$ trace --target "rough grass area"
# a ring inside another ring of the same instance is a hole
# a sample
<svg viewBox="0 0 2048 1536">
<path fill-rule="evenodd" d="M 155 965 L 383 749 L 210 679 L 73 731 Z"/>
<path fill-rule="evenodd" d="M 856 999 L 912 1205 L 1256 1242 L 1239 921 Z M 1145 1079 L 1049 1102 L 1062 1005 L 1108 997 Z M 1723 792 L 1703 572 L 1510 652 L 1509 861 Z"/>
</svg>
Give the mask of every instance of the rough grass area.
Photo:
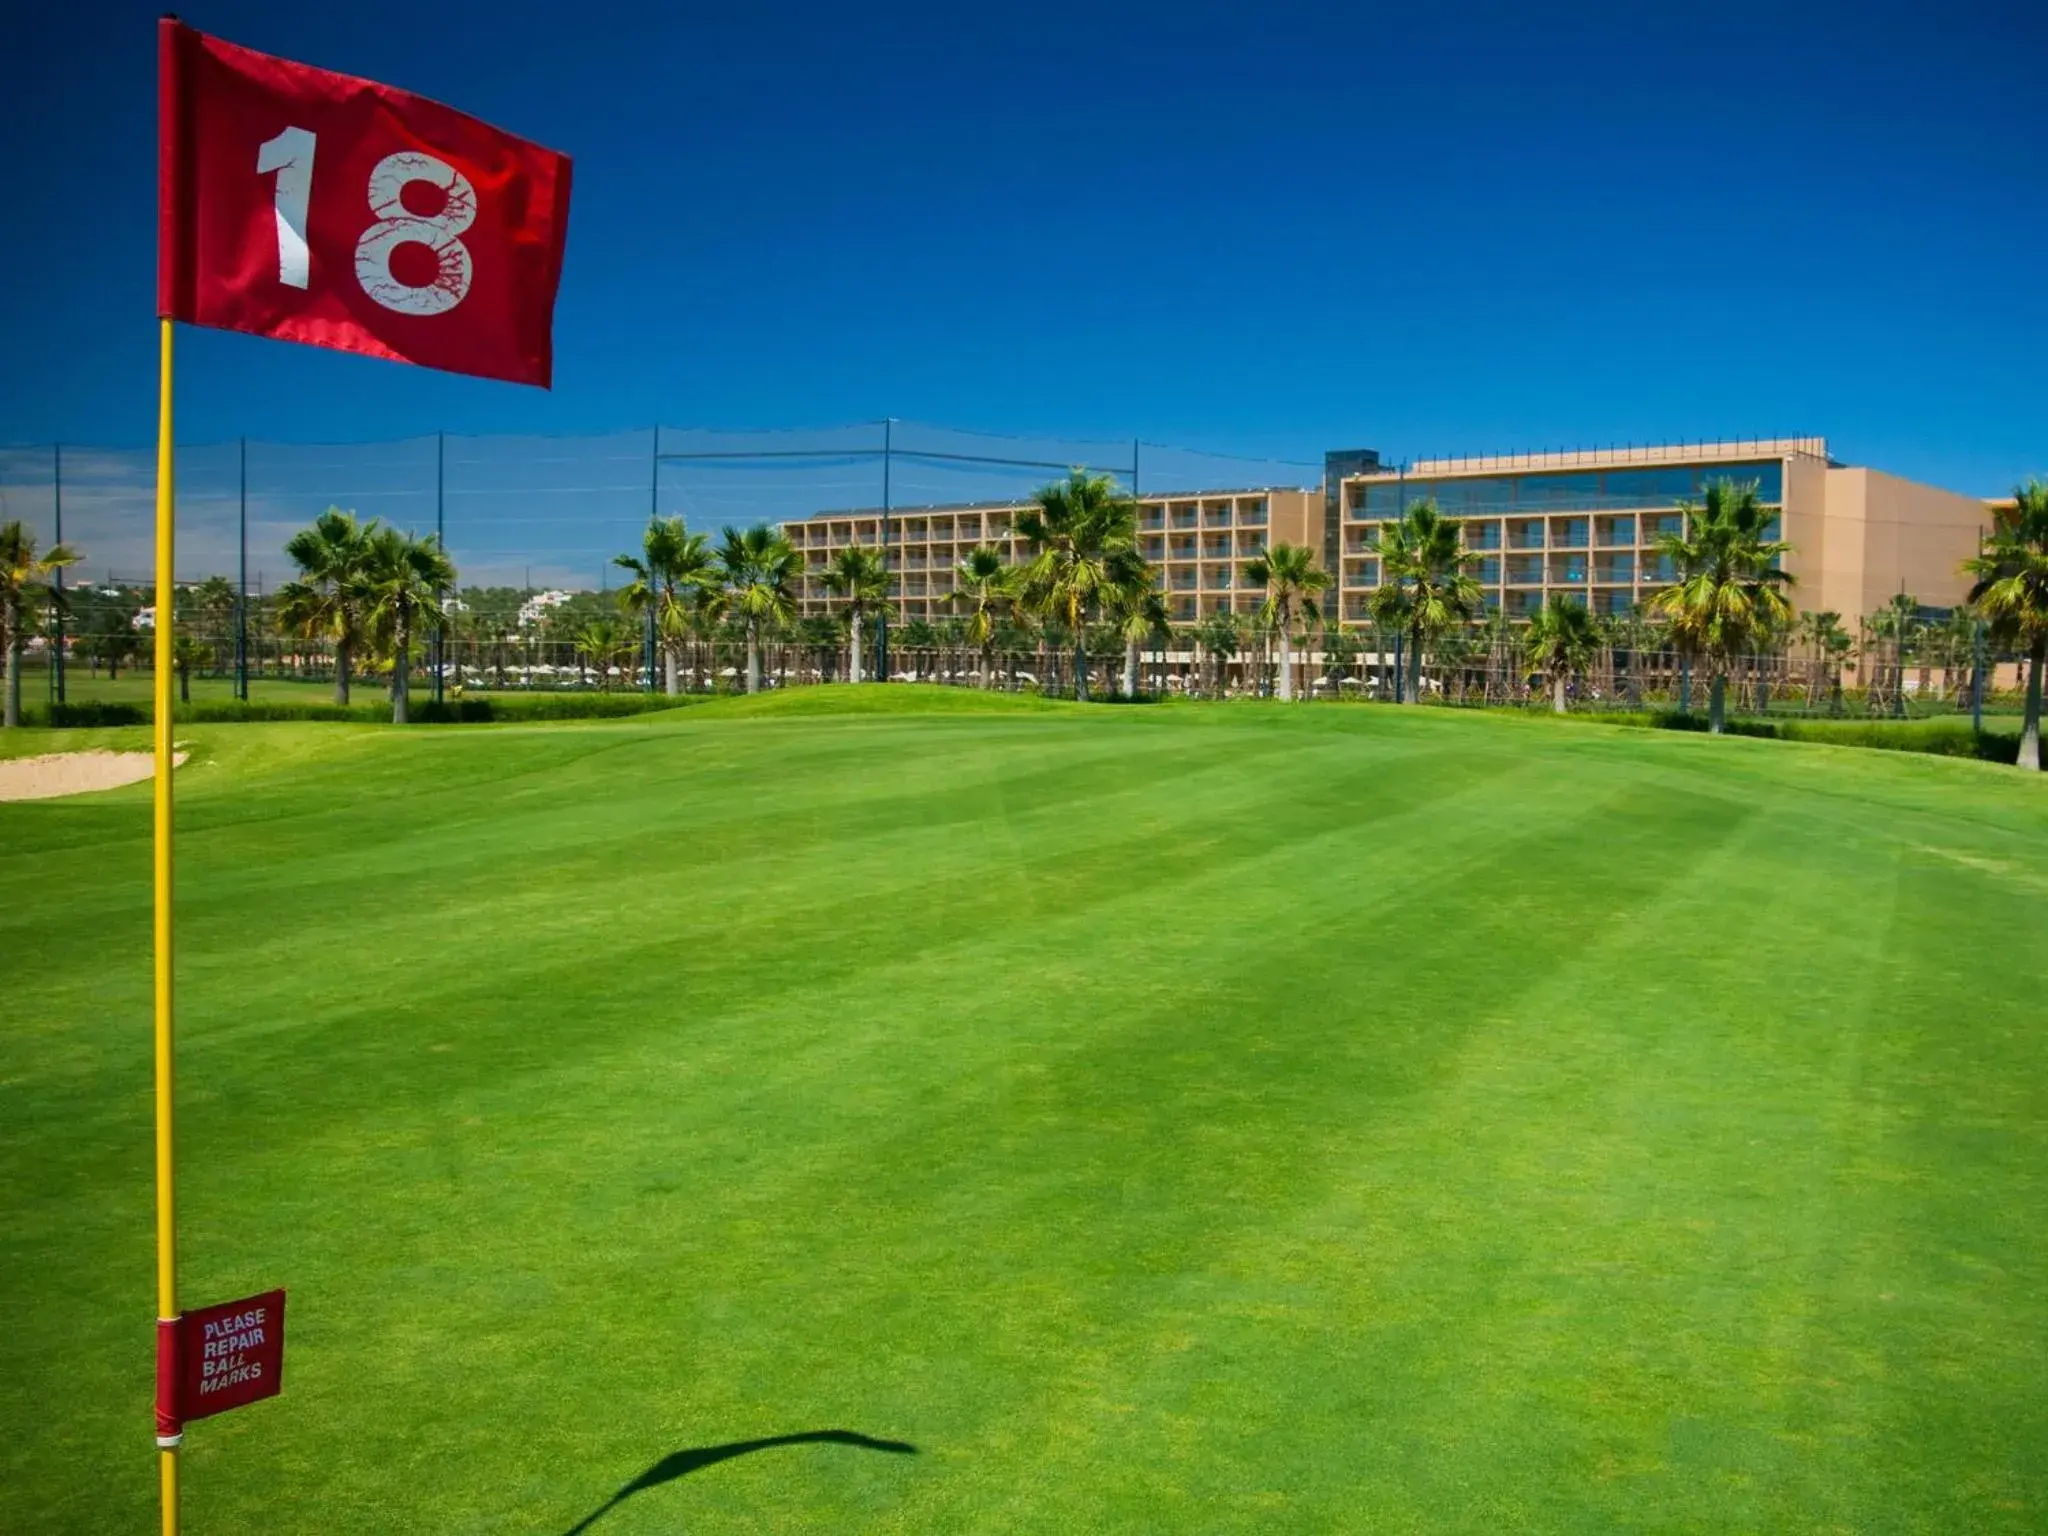
<svg viewBox="0 0 2048 1536">
<path fill-rule="evenodd" d="M 194 1304 L 284 1284 L 292 1297 L 284 1397 L 192 1428 L 185 1464 L 191 1531 L 596 1532 L 2040 1531 L 2048 1513 L 2048 808 L 2041 783 L 1983 763 L 1427 711 L 1236 706 L 1117 710 L 881 688 L 813 691 L 636 719 L 405 732 L 342 724 L 194 725 L 180 785 L 183 1279 Z M 151 1525 L 148 787 L 0 809 L 0 1384 L 0 1530 L 124 1533 Z"/>
</svg>

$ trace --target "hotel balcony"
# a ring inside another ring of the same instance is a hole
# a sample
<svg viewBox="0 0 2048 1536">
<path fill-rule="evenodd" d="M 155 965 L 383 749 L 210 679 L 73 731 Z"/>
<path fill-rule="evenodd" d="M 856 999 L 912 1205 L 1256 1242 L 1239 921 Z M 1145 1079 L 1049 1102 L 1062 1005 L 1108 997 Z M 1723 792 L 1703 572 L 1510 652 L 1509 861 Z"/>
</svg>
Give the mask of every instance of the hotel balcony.
<svg viewBox="0 0 2048 1536">
<path fill-rule="evenodd" d="M 1463 547 L 1472 552 L 1500 550 L 1502 544 L 1501 524 L 1496 521 L 1467 521 L 1462 526 Z"/>
<path fill-rule="evenodd" d="M 1601 516 L 1595 520 L 1595 538 L 1598 545 L 1604 548 L 1632 548 L 1637 542 L 1637 518 L 1632 515 L 1615 516 Z"/>
<path fill-rule="evenodd" d="M 1551 556 L 1548 568 L 1548 581 L 1552 584 L 1583 585 L 1588 579 L 1588 562 L 1584 554 L 1560 554 Z"/>
<path fill-rule="evenodd" d="M 1585 517 L 1553 518 L 1550 524 L 1549 546 L 1554 549 L 1585 549 L 1588 545 L 1588 521 Z"/>
<path fill-rule="evenodd" d="M 1511 520 L 1507 526 L 1508 548 L 1517 550 L 1539 550 L 1545 547 L 1544 523 L 1539 519 Z"/>
<path fill-rule="evenodd" d="M 1507 560 L 1506 581 L 1510 586 L 1540 586 L 1543 582 L 1543 558 L 1539 555 L 1510 555 Z"/>
</svg>

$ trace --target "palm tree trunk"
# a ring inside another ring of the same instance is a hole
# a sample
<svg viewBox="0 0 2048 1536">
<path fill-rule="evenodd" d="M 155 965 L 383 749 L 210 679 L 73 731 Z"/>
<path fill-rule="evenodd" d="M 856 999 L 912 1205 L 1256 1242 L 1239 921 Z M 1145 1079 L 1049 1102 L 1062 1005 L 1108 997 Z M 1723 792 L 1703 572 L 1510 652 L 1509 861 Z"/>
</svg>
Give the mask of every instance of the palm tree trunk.
<svg viewBox="0 0 2048 1536">
<path fill-rule="evenodd" d="M 1139 643 L 1137 639 L 1127 637 L 1123 690 L 1126 698 L 1135 699 L 1138 692 L 1138 678 L 1140 662 Z"/>
<path fill-rule="evenodd" d="M 1723 734 L 1725 729 L 1725 705 L 1726 675 L 1722 669 L 1715 668 L 1710 687 L 1709 716 L 1709 729 L 1711 734 Z"/>
<path fill-rule="evenodd" d="M 750 621 L 746 629 L 746 692 L 751 695 L 759 693 L 761 685 L 761 655 L 757 625 Z"/>
<path fill-rule="evenodd" d="M 397 634 L 394 648 L 392 681 L 390 693 L 393 723 L 399 725 L 409 724 L 409 635 L 401 628 Z"/>
<path fill-rule="evenodd" d="M 991 673 L 992 667 L 990 653 L 985 648 L 980 656 L 979 684 L 982 691 L 989 691 L 991 684 Z"/>
<path fill-rule="evenodd" d="M 1411 631 L 1410 683 L 1407 702 L 1418 705 L 1421 701 L 1422 662 L 1423 660 L 1422 631 L 1419 625 Z"/>
<path fill-rule="evenodd" d="M 679 667 L 680 659 L 677 647 L 671 643 L 664 643 L 663 648 L 664 678 L 664 691 L 667 696 L 676 696 L 680 692 L 679 679 Z"/>
<path fill-rule="evenodd" d="M 1567 675 L 1563 673 L 1553 674 L 1553 712 L 1562 716 L 1567 713 Z"/>
<path fill-rule="evenodd" d="M 4 728 L 14 728 L 20 725 L 20 700 L 21 648 L 20 637 L 10 623 L 5 658 L 5 689 L 4 710 L 0 710 L 0 721 L 4 721 Z"/>
<path fill-rule="evenodd" d="M 2040 771 L 2042 767 L 2041 752 L 2041 723 L 2044 667 L 2048 667 L 2048 635 L 2037 635 L 2032 643 L 2022 729 L 2017 763 L 2022 769 Z"/>
<path fill-rule="evenodd" d="M 336 669 L 334 703 L 346 707 L 349 703 L 349 676 L 350 664 L 349 645 L 346 639 L 336 641 L 334 660 Z"/>
<path fill-rule="evenodd" d="M 1284 622 L 1279 629 L 1279 642 L 1280 652 L 1278 686 L 1278 698 L 1284 702 L 1291 702 L 1294 696 L 1293 683 L 1293 667 L 1291 637 Z"/>
<path fill-rule="evenodd" d="M 1078 622 L 1074 631 L 1074 675 L 1075 697 L 1077 701 L 1084 702 L 1088 701 L 1087 680 L 1087 661 L 1085 649 L 1085 642 Z"/>
<path fill-rule="evenodd" d="M 856 609 L 850 612 L 849 683 L 856 685 L 862 681 L 862 660 L 861 649 L 862 641 L 860 612 Z"/>
</svg>

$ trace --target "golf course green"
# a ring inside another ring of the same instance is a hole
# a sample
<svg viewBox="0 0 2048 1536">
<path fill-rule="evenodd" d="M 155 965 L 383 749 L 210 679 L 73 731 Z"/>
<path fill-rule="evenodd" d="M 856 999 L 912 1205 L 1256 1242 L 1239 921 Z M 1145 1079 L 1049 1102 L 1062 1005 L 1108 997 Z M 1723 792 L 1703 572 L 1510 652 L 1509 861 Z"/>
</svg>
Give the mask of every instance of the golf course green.
<svg viewBox="0 0 2048 1536">
<path fill-rule="evenodd" d="M 902 688 L 825 688 L 615 721 L 493 726 L 190 725 L 178 809 L 181 1288 L 189 1306 L 282 1286 L 290 1293 L 283 1396 L 190 1428 L 183 1460 L 188 1533 L 1246 1532 L 2040 1532 L 2048 1515 L 2048 783 L 1982 762 L 1398 707 L 1240 705 L 1115 708 Z M 0 808 L 0 1532 L 153 1530 L 149 786 Z M 0 751 L 145 743 L 128 731 L 13 734 Z"/>
</svg>

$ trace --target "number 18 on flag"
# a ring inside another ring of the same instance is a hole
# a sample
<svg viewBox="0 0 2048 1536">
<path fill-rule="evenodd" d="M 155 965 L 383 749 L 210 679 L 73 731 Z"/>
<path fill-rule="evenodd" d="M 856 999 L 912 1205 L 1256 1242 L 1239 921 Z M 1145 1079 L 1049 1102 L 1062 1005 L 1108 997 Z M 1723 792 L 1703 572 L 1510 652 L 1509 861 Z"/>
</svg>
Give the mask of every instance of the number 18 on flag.
<svg viewBox="0 0 2048 1536">
<path fill-rule="evenodd" d="M 571 178 L 570 159 L 412 93 L 244 49 L 165 18 L 160 24 L 159 315 L 164 318 L 346 350 L 429 367 L 538 385 L 550 384 L 552 312 L 562 266 Z"/>
</svg>

